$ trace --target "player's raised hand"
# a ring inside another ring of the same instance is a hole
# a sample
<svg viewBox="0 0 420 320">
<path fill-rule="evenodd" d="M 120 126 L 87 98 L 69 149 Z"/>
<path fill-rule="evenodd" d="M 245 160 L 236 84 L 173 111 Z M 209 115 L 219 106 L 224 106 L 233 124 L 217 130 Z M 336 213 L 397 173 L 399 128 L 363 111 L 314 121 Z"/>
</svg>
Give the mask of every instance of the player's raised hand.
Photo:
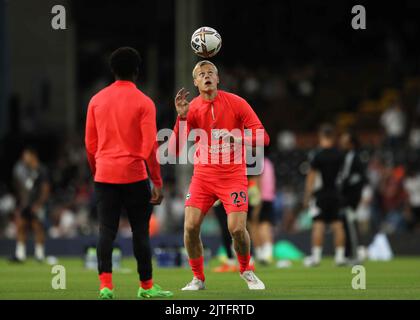
<svg viewBox="0 0 420 320">
<path fill-rule="evenodd" d="M 178 114 L 181 118 L 186 118 L 189 108 L 189 102 L 186 98 L 188 97 L 190 93 L 184 88 L 183 88 L 178 91 L 178 92 L 175 98 L 175 104 L 176 110 Z"/>
</svg>

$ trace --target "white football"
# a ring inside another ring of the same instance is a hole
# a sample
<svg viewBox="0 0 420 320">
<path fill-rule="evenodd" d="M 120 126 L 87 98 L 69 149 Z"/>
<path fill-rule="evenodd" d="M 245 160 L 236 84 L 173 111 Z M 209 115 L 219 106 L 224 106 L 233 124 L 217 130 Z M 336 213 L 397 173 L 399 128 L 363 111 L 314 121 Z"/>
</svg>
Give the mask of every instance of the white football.
<svg viewBox="0 0 420 320">
<path fill-rule="evenodd" d="M 191 38 L 191 46 L 195 54 L 201 57 L 205 58 L 209 58 L 214 56 L 218 53 L 220 49 L 222 44 L 222 40 L 220 34 L 214 29 L 210 27 L 201 27 L 196 30 L 193 34 Z"/>
</svg>

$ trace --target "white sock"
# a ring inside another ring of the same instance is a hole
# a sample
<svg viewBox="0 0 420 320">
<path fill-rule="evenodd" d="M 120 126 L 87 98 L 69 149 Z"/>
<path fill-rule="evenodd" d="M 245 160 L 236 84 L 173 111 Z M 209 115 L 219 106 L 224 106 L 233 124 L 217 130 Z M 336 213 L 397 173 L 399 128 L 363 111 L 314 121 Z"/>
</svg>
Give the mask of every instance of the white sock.
<svg viewBox="0 0 420 320">
<path fill-rule="evenodd" d="M 317 262 L 320 262 L 321 261 L 322 251 L 322 247 L 320 246 L 316 246 L 312 247 L 312 255 L 313 259 Z"/>
<path fill-rule="evenodd" d="M 26 258 L 26 246 L 24 242 L 17 242 L 16 246 L 15 255 L 17 259 L 21 260 L 25 260 Z"/>
<path fill-rule="evenodd" d="M 336 247 L 335 252 L 335 261 L 337 262 L 341 262 L 345 260 L 344 258 L 345 252 L 345 248 L 343 247 Z"/>
<path fill-rule="evenodd" d="M 266 242 L 263 246 L 263 259 L 268 260 L 268 261 L 272 260 L 272 257 L 273 247 L 272 243 L 268 242 Z"/>
<path fill-rule="evenodd" d="M 35 258 L 41 260 L 43 260 L 45 257 L 44 249 L 44 245 L 42 244 L 35 244 Z"/>
</svg>

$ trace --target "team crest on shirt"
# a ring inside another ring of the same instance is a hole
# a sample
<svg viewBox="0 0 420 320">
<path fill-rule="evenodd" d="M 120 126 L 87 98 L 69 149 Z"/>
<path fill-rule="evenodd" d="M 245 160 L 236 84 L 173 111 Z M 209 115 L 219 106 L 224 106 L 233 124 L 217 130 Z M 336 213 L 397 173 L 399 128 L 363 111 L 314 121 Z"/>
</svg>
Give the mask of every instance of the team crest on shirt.
<svg viewBox="0 0 420 320">
<path fill-rule="evenodd" d="M 191 196 L 191 195 L 189 192 L 186 196 L 186 200 L 189 200 Z"/>
</svg>

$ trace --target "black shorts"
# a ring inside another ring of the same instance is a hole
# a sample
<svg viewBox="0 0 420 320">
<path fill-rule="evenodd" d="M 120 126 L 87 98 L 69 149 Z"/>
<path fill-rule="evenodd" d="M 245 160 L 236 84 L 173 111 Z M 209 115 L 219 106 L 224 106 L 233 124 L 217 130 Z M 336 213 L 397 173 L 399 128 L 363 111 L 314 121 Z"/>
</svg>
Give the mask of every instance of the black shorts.
<svg viewBox="0 0 420 320">
<path fill-rule="evenodd" d="M 361 198 L 361 190 L 351 190 L 344 193 L 343 191 L 343 195 L 340 198 L 341 207 L 349 207 L 354 210 L 356 210 L 360 202 Z"/>
<path fill-rule="evenodd" d="M 21 216 L 22 218 L 27 220 L 31 220 L 36 217 L 34 213 L 32 211 L 30 207 L 28 207 L 24 208 L 21 212 Z"/>
<path fill-rule="evenodd" d="M 31 206 L 29 206 L 22 209 L 20 214 L 21 218 L 26 220 L 29 221 L 37 220 L 42 222 L 44 219 L 43 214 L 45 209 L 43 208 L 40 209 L 40 212 L 36 212 L 38 213 L 32 211 Z"/>
<path fill-rule="evenodd" d="M 263 201 L 263 202 L 259 218 L 260 223 L 261 222 L 268 222 L 272 224 L 274 224 L 274 211 L 273 202 L 271 201 Z"/>
<path fill-rule="evenodd" d="M 313 217 L 313 221 L 319 221 L 327 223 L 330 223 L 341 220 L 340 213 L 339 215 L 340 209 L 340 198 L 338 194 L 334 192 L 325 192 L 327 193 L 317 194 L 315 198 L 315 205 L 319 210 L 319 214 Z"/>
<path fill-rule="evenodd" d="M 271 201 L 263 201 L 262 204 L 261 210 L 260 210 L 258 222 L 268 222 L 272 224 L 274 224 L 274 211 L 273 202 Z M 251 220 L 253 214 L 254 208 L 253 206 L 249 206 L 248 215 L 248 220 Z"/>
</svg>

